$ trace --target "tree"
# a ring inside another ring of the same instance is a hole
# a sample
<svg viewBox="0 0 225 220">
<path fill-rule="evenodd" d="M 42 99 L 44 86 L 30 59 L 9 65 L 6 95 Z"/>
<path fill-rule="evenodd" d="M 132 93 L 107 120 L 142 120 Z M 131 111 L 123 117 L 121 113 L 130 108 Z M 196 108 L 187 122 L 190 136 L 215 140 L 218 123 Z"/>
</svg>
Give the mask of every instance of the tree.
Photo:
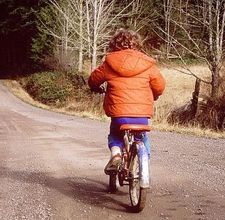
<svg viewBox="0 0 225 220">
<path fill-rule="evenodd" d="M 16 70 L 17 73 L 25 70 L 25 68 L 28 69 L 28 65 L 31 63 L 30 57 L 31 41 L 31 37 L 35 35 L 36 31 L 36 27 L 35 23 L 34 14 L 32 11 L 32 8 L 37 8 L 39 0 L 31 1 L 21 1 L 9 0 L 0 1 L 0 59 L 0 69 L 6 71 L 11 71 L 11 72 Z"/>
<path fill-rule="evenodd" d="M 57 1 L 53 0 L 49 0 L 45 7 L 42 7 L 38 16 L 39 26 L 38 24 L 39 31 L 39 35 L 47 35 L 54 39 L 53 41 L 55 45 L 54 51 L 54 55 L 58 60 L 61 67 L 66 70 L 74 65 L 75 55 L 79 53 L 80 49 L 79 48 L 83 45 L 77 41 L 81 35 L 79 35 L 79 31 L 77 31 L 78 26 L 77 23 L 80 20 L 82 23 L 82 18 L 83 17 L 79 18 L 78 11 L 74 11 L 74 5 L 68 4 L 68 0 L 61 0 Z M 82 56 L 78 55 L 78 70 L 82 73 L 82 65 L 79 63 L 82 63 Z M 34 39 L 37 41 L 39 39 Z"/>
<path fill-rule="evenodd" d="M 165 21 L 166 42 L 166 58 L 169 58 L 170 53 L 171 49 L 172 40 L 171 35 L 172 35 L 171 28 L 171 19 L 172 13 L 174 6 L 174 0 L 163 0 L 163 5 Z"/>
<path fill-rule="evenodd" d="M 57 16 L 49 5 L 49 4 L 45 3 L 39 8 L 35 11 L 36 19 L 37 30 L 38 30 L 34 37 L 33 35 L 32 42 L 31 50 L 32 52 L 31 57 L 34 62 L 35 63 L 41 67 L 45 62 L 46 57 L 50 56 L 54 53 L 53 48 L 56 43 L 56 39 L 57 37 L 51 35 L 46 31 L 47 27 L 52 27 L 52 29 L 57 29 L 57 25 L 53 23 L 57 18 Z"/>
<path fill-rule="evenodd" d="M 224 44 L 225 10 L 225 0 L 208 0 L 210 1 L 199 0 L 197 3 L 189 1 L 183 1 L 179 8 L 177 2 L 172 9 L 182 16 L 170 18 L 170 22 L 176 27 L 176 32 L 172 35 L 168 30 L 161 27 L 156 27 L 160 32 L 167 36 L 164 40 L 171 45 L 173 51 L 183 62 L 186 73 L 190 74 L 198 78 L 196 74 L 191 71 L 187 66 L 184 57 L 183 59 L 182 51 L 184 51 L 188 54 L 198 59 L 200 59 L 206 62 L 211 72 L 211 82 L 206 81 L 201 79 L 203 82 L 210 83 L 211 87 L 211 98 L 215 101 L 218 97 L 219 86 L 220 78 L 220 72 L 224 55 Z M 163 38 L 161 34 L 158 35 Z"/>
<path fill-rule="evenodd" d="M 96 68 L 97 62 L 97 58 L 100 52 L 104 51 L 105 47 L 106 49 L 106 44 L 112 31 L 114 25 L 121 14 L 123 10 L 116 14 L 113 14 L 116 1 L 114 0 L 110 1 L 106 0 L 88 0 L 87 3 L 89 6 L 90 11 L 89 12 L 89 17 L 91 17 L 90 27 L 90 31 L 91 47 L 92 66 L 92 70 Z"/>
<path fill-rule="evenodd" d="M 218 98 L 218 93 L 220 76 L 219 73 L 222 66 L 222 62 L 224 57 L 225 48 L 224 50 L 224 38 L 225 16 L 225 1 L 223 0 L 210 0 L 206 3 L 208 4 L 204 3 L 203 8 L 208 6 L 208 19 L 206 19 L 206 21 L 203 20 L 206 29 L 208 33 L 208 41 L 206 42 L 208 45 L 208 49 L 209 55 L 207 58 L 208 64 L 209 62 L 209 67 L 212 73 L 212 79 L 211 84 L 212 88 L 211 95 L 214 99 Z"/>
<path fill-rule="evenodd" d="M 134 2 L 132 1 L 116 12 L 115 8 L 119 3 L 115 0 L 85 0 L 87 1 L 79 0 L 63 0 L 59 1 L 53 0 L 49 0 L 50 4 L 54 7 L 55 13 L 59 13 L 61 17 L 65 20 L 68 28 L 68 33 L 70 33 L 72 37 L 67 38 L 71 48 L 74 50 L 79 50 L 79 71 L 82 72 L 82 68 L 83 58 L 86 55 L 91 58 L 91 66 L 93 70 L 97 64 L 97 58 L 103 54 L 109 39 L 116 26 L 120 26 L 120 18 L 124 16 L 126 9 Z M 62 38 L 62 34 L 54 32 L 51 27 L 47 26 L 43 20 L 43 24 L 45 27 L 45 31 L 56 38 Z"/>
</svg>

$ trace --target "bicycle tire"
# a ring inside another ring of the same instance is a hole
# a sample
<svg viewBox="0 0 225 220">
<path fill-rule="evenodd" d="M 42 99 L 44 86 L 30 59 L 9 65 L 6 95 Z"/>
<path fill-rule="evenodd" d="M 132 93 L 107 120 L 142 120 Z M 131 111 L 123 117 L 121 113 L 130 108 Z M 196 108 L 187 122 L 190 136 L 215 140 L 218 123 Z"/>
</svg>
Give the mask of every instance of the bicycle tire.
<svg viewBox="0 0 225 220">
<path fill-rule="evenodd" d="M 112 193 L 116 193 L 117 189 L 118 191 L 117 184 L 117 174 L 110 174 L 109 177 L 109 192 Z"/>
<path fill-rule="evenodd" d="M 139 175 L 139 163 L 138 156 L 136 152 L 133 152 L 132 155 L 130 169 L 131 179 L 129 183 L 129 192 L 131 204 L 131 211 L 134 212 L 140 212 L 144 209 L 146 201 L 147 195 L 147 189 L 140 186 Z"/>
</svg>

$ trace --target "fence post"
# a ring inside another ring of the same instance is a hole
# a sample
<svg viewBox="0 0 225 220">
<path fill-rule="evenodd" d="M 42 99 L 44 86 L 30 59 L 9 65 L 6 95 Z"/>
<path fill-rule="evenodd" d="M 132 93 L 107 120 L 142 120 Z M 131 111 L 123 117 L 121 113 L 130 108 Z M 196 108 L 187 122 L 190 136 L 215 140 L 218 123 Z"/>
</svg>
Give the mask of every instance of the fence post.
<svg viewBox="0 0 225 220">
<path fill-rule="evenodd" d="M 200 85 L 201 81 L 200 79 L 196 79 L 195 85 L 195 89 L 193 93 L 192 94 L 191 106 L 191 110 L 193 118 L 194 118 L 197 112 L 198 103 L 198 99 L 200 90 Z"/>
</svg>

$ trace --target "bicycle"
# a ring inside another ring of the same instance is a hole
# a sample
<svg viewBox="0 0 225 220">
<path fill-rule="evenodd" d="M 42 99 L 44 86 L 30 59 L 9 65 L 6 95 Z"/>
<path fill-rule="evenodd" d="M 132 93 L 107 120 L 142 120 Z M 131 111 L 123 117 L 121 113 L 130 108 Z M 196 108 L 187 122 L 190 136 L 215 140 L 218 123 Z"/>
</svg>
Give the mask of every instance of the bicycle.
<svg viewBox="0 0 225 220">
<path fill-rule="evenodd" d="M 117 190 L 117 177 L 120 186 L 129 185 L 129 192 L 131 204 L 131 210 L 134 212 L 139 212 L 143 210 L 145 206 L 147 195 L 147 190 L 149 187 L 149 162 L 148 153 L 146 148 L 142 140 L 135 140 L 135 137 L 142 135 L 142 133 L 150 131 L 150 127 L 148 125 L 130 124 L 125 124 L 120 127 L 121 132 L 124 132 L 124 147 L 122 153 L 122 163 L 118 166 L 118 170 L 114 171 L 109 174 L 109 191 L 114 194 Z"/>
</svg>

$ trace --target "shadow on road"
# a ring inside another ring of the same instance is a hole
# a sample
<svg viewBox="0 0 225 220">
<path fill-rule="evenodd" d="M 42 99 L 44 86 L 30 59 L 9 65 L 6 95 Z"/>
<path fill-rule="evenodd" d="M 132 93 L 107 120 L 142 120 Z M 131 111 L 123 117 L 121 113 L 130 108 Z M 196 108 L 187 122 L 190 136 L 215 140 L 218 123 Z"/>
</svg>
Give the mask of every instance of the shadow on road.
<svg viewBox="0 0 225 220">
<path fill-rule="evenodd" d="M 57 178 L 49 174 L 51 173 L 39 172 L 33 172 L 23 171 L 11 170 L 5 167 L 0 167 L 0 178 L 10 178 L 21 182 L 28 183 L 34 185 L 40 185 L 45 187 L 51 189 L 55 190 L 66 196 L 73 198 L 77 203 L 83 203 L 87 205 L 94 206 L 102 208 L 110 209 L 122 212 L 127 211 L 131 212 L 129 205 L 122 202 L 121 199 L 124 199 L 124 197 L 128 197 L 128 194 L 118 190 L 117 194 L 111 194 L 107 192 L 107 184 L 100 181 L 88 178 L 77 177 Z"/>
</svg>

